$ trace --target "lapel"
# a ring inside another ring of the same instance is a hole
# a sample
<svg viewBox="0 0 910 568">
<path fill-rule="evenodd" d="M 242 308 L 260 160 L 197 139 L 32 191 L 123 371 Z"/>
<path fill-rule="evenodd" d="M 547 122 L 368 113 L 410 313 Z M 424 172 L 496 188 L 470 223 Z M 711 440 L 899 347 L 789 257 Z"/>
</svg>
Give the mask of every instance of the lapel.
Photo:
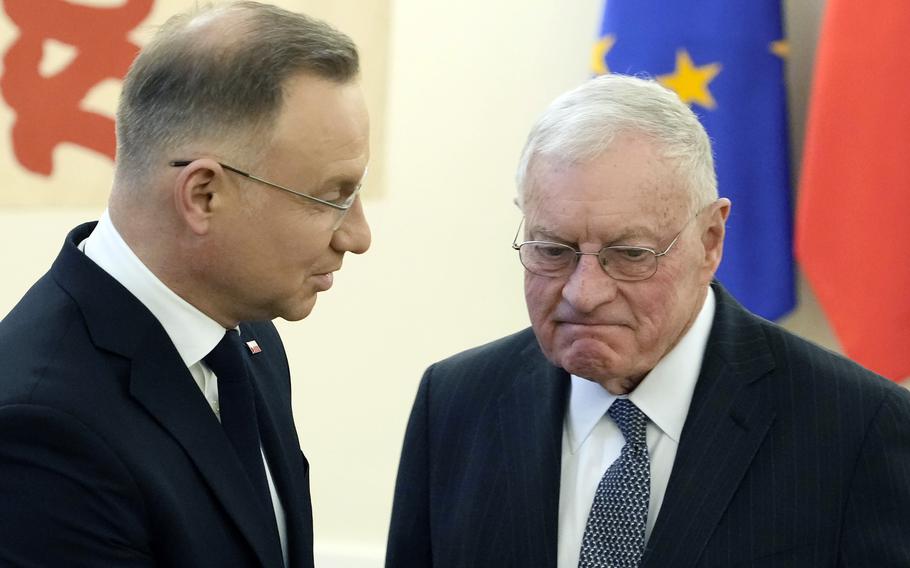
<svg viewBox="0 0 910 568">
<path fill-rule="evenodd" d="M 270 357 L 277 346 L 256 333 L 252 327 L 241 324 L 241 332 L 244 342 L 254 338 L 264 351 L 250 357 L 250 369 L 257 396 L 257 411 L 261 438 L 270 469 L 286 518 L 289 567 L 309 568 L 313 567 L 312 532 L 312 514 L 307 465 L 301 452 L 292 419 L 288 411 L 290 407 L 290 392 L 285 396 L 279 396 L 280 384 L 288 382 L 286 374 L 282 375 L 273 365 L 275 359 Z"/>
<path fill-rule="evenodd" d="M 568 375 L 548 362 L 540 350 L 534 336 L 530 334 L 530 342 L 520 353 L 518 362 L 508 370 L 513 383 L 500 399 L 499 428 L 504 459 L 507 468 L 508 492 L 502 502 L 515 505 L 501 508 L 509 516 L 508 523 L 511 528 L 514 566 L 556 566 L 559 489 L 561 458 L 562 429 L 567 393 Z"/>
<path fill-rule="evenodd" d="M 51 269 L 54 279 L 71 295 L 82 311 L 88 329 L 96 345 L 130 360 L 129 390 L 131 394 L 184 449 L 240 531 L 249 542 L 263 566 L 283 566 L 280 544 L 272 529 L 274 522 L 267 518 L 265 510 L 256 501 L 244 472 L 218 422 L 167 335 L 157 320 L 138 300 L 76 248 L 77 243 L 88 236 L 94 227 L 93 222 L 76 228 L 68 237 L 63 249 Z"/>
<path fill-rule="evenodd" d="M 715 282 L 712 286 L 717 300 L 717 307 L 700 374 L 687 417 L 664 500 L 641 565 L 645 567 L 675 566 L 682 567 L 695 565 L 750 465 L 774 419 L 774 409 L 768 389 L 770 382 L 761 379 L 774 368 L 774 360 L 758 319 L 747 312 Z"/>
</svg>

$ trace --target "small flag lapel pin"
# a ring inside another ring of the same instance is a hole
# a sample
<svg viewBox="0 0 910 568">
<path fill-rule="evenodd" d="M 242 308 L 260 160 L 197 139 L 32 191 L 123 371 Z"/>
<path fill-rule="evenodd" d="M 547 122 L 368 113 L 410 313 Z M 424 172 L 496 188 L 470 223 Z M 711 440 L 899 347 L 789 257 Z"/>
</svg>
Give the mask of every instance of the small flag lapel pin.
<svg viewBox="0 0 910 568">
<path fill-rule="evenodd" d="M 257 342 L 254 340 L 246 342 L 246 343 L 252 355 L 253 354 L 257 354 L 261 352 L 262 350 L 259 346 Z"/>
</svg>

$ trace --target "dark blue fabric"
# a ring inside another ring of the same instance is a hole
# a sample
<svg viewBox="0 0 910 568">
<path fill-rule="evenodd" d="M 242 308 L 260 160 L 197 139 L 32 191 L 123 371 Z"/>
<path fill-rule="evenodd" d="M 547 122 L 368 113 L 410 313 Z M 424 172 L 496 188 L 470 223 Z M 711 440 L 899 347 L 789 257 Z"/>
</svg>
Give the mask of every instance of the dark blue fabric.
<svg viewBox="0 0 910 568">
<path fill-rule="evenodd" d="M 135 567 L 282 567 L 283 561 L 273 515 L 264 511 L 246 479 L 246 473 L 211 409 L 158 320 L 133 296 L 76 248 L 94 227 L 90 223 L 73 230 L 48 274 L 41 278 L 0 324 L 0 562 L 0 566 Z M 240 324 L 243 340 L 255 340 L 263 350 L 250 361 L 262 442 L 286 513 L 290 567 L 313 568 L 312 523 L 307 464 L 300 450 L 290 408 L 290 382 L 284 349 L 272 323 Z"/>
<path fill-rule="evenodd" d="M 663 501 L 642 559 L 642 568 L 769 566 L 783 567 L 910 566 L 910 395 L 908 391 L 743 310 L 719 285 L 714 285 L 717 307 L 702 366 Z M 530 329 L 432 364 L 421 381 L 405 437 L 393 507 L 386 564 L 390 568 L 556 568 L 562 430 L 570 377 L 546 361 Z"/>
<path fill-rule="evenodd" d="M 247 367 L 245 350 L 238 331 L 232 329 L 226 331 L 223 337 L 212 351 L 204 359 L 217 378 L 221 424 L 248 476 L 252 486 L 266 512 L 275 516 L 260 447 L 260 440 L 254 392 Z"/>
</svg>

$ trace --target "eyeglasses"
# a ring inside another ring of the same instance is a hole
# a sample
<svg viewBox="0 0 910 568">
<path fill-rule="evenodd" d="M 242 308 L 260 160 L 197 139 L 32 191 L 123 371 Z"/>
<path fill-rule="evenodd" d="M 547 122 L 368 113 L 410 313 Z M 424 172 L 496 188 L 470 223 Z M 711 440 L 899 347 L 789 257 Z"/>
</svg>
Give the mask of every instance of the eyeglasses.
<svg viewBox="0 0 910 568">
<path fill-rule="evenodd" d="M 567 276 L 574 271 L 580 257 L 585 255 L 596 256 L 601 267 L 613 279 L 623 281 L 639 281 L 648 279 L 656 273 L 659 263 L 658 259 L 668 254 L 685 230 L 700 213 L 699 212 L 687 222 L 663 251 L 659 252 L 646 247 L 619 245 L 606 246 L 597 252 L 582 252 L 571 246 L 565 244 L 547 241 L 534 241 L 516 242 L 525 219 L 521 220 L 511 247 L 518 251 L 521 263 L 531 274 L 554 278 Z"/>
<path fill-rule="evenodd" d="M 334 201 L 324 200 L 286 187 L 269 181 L 234 167 L 221 162 L 217 162 L 220 166 L 226 170 L 267 186 L 287 192 L 314 202 L 327 206 L 341 212 L 333 228 L 333 230 L 338 228 L 345 214 L 353 205 L 358 196 L 363 184 L 363 179 L 350 194 Z M 194 160 L 175 160 L 168 163 L 172 167 L 186 167 Z M 364 179 L 367 173 L 364 172 Z"/>
</svg>

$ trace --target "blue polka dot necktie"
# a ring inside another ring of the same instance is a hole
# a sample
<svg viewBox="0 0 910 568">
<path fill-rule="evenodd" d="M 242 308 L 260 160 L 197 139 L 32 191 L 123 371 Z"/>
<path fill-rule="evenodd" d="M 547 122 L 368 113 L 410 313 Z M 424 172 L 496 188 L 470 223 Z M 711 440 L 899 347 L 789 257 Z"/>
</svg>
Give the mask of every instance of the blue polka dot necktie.
<svg viewBox="0 0 910 568">
<path fill-rule="evenodd" d="M 647 417 L 628 399 L 616 399 L 608 410 L 608 414 L 618 426 L 626 441 L 619 456 L 604 474 L 597 488 L 583 537 L 578 568 L 629 568 L 638 567 L 644 550 L 645 532 L 649 504 L 650 482 L 650 465 L 646 439 Z"/>
</svg>

